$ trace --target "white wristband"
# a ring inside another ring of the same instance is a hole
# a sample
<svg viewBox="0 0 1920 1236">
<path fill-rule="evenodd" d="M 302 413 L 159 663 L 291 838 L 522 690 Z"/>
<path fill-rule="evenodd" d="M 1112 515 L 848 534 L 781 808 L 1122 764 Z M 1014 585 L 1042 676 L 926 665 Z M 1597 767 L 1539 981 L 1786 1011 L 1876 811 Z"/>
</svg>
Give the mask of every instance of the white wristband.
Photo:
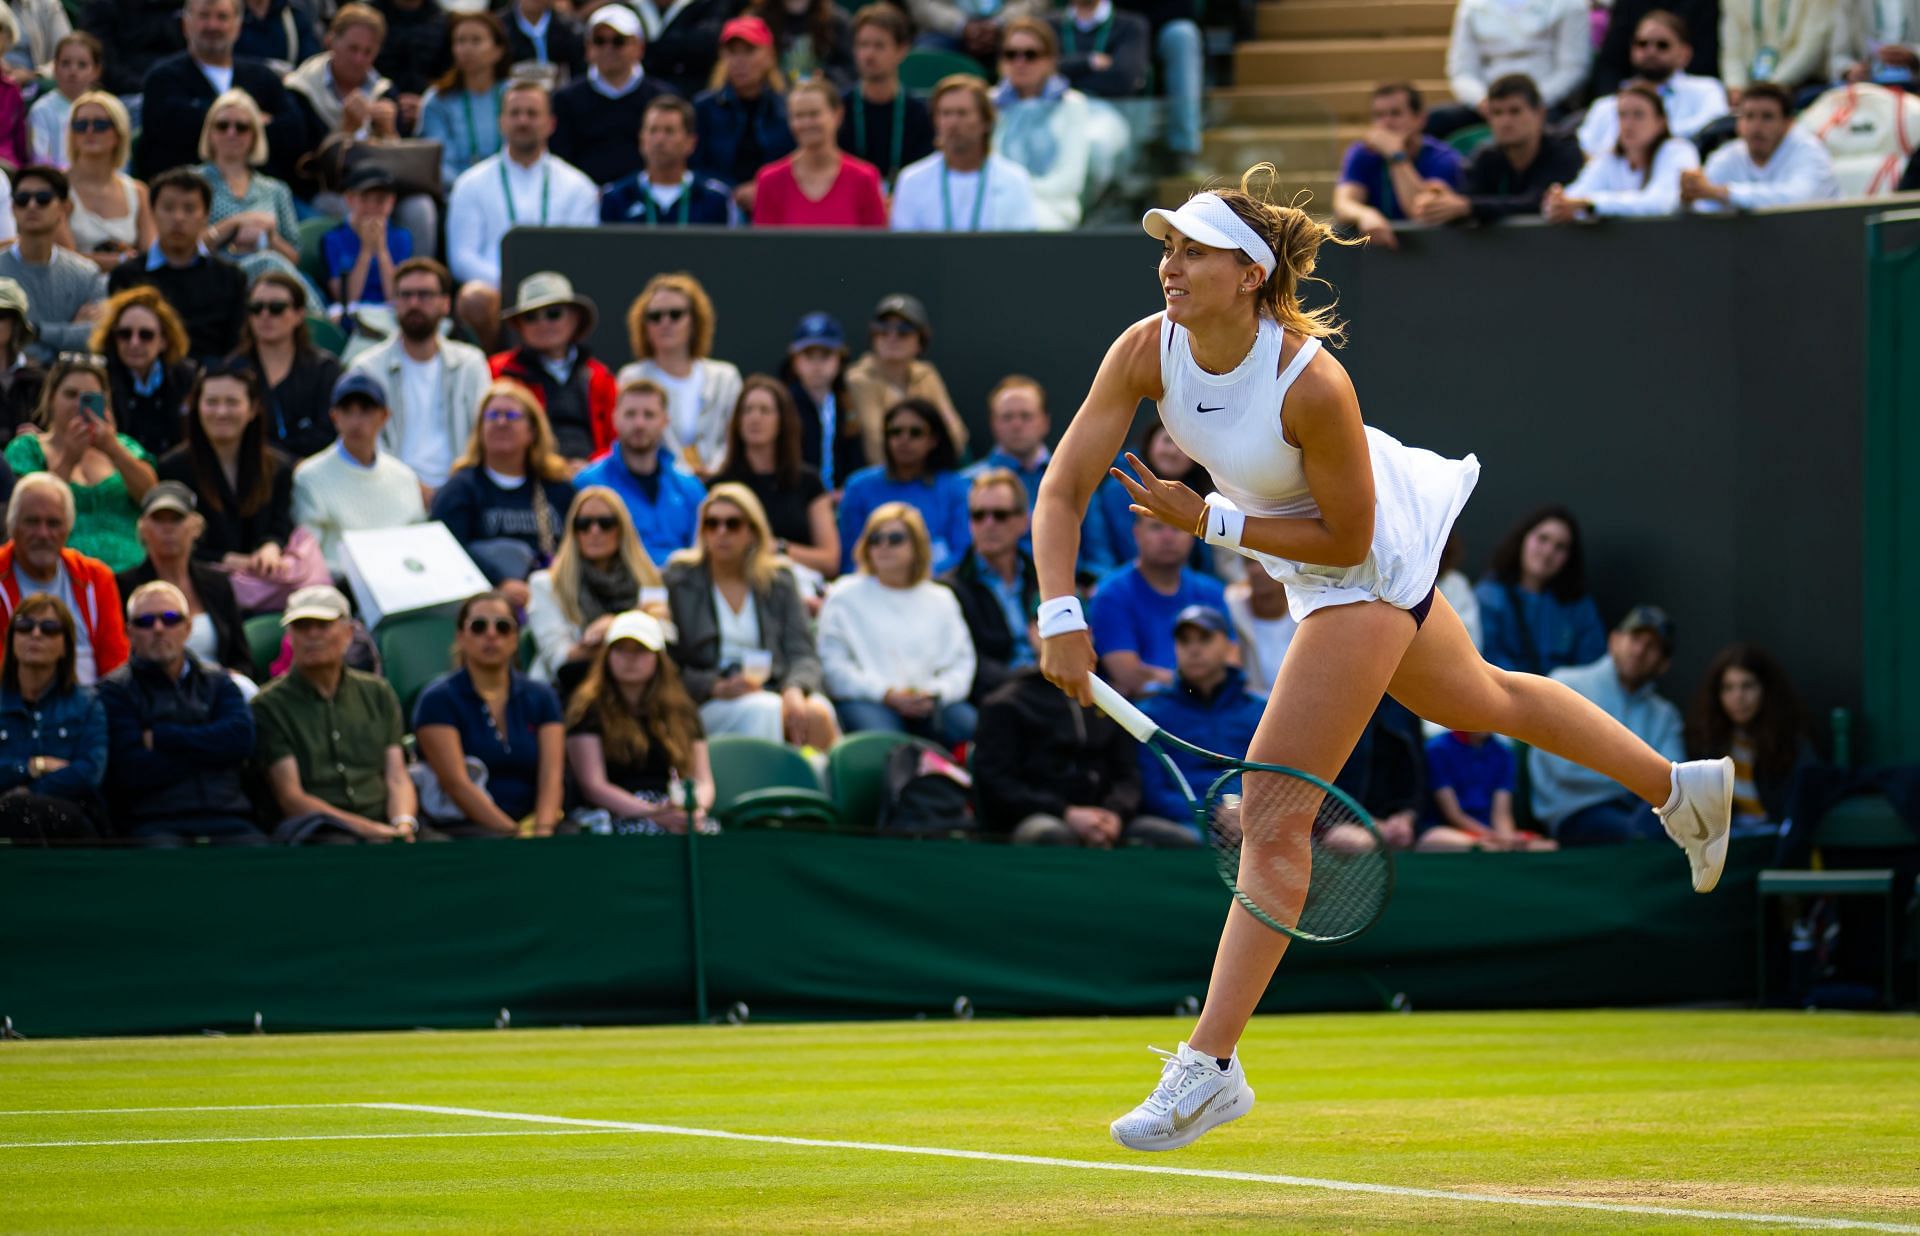
<svg viewBox="0 0 1920 1236">
<path fill-rule="evenodd" d="M 1240 550 L 1247 517 L 1245 513 L 1233 508 L 1210 504 L 1207 519 L 1205 541 L 1209 544 L 1236 551 Z"/>
<path fill-rule="evenodd" d="M 1070 595 L 1042 601 L 1038 609 L 1037 619 L 1039 632 L 1043 639 L 1067 633 L 1088 630 L 1088 625 L 1077 597 Z"/>
</svg>

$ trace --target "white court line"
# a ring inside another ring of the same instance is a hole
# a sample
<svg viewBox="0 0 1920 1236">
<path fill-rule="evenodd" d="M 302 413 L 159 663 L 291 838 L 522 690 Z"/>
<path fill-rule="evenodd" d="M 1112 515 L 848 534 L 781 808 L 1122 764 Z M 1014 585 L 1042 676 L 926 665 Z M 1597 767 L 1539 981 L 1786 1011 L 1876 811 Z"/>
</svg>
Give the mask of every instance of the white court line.
<svg viewBox="0 0 1920 1236">
<path fill-rule="evenodd" d="M 357 1108 L 366 1106 L 358 1103 L 308 1103 L 304 1104 L 269 1104 L 141 1107 L 87 1109 L 45 1109 L 0 1111 L 0 1117 L 63 1115 L 106 1115 L 177 1112 L 218 1112 Z"/>
<path fill-rule="evenodd" d="M 1748 1212 L 1735 1212 L 1565 1199 L 1539 1198 L 1333 1180 L 1317 1178 L 1112 1161 L 1095 1161 L 947 1148 L 753 1134 L 633 1122 L 582 1119 L 445 1106 L 377 1102 L 358 1105 L 368 1108 L 646 1133 L 815 1148 L 852 1150 L 1040 1166 L 1225 1180 L 1346 1192 L 1509 1206 L 1562 1209 L 1813 1228 L 1920 1234 L 1920 1226 L 1861 1220 Z"/>
<path fill-rule="evenodd" d="M 115 1147 L 155 1145 L 306 1142 L 369 1140 L 407 1140 L 429 1138 L 475 1138 L 545 1136 L 608 1135 L 629 1131 L 613 1128 L 568 1128 L 562 1129 L 489 1130 L 483 1131 L 439 1131 L 400 1133 L 354 1133 L 303 1135 L 199 1137 L 0 1143 L 0 1149 L 84 1147 Z M 326 1106 L 352 1107 L 364 1106 L 355 1104 L 339 1104 Z"/>
</svg>

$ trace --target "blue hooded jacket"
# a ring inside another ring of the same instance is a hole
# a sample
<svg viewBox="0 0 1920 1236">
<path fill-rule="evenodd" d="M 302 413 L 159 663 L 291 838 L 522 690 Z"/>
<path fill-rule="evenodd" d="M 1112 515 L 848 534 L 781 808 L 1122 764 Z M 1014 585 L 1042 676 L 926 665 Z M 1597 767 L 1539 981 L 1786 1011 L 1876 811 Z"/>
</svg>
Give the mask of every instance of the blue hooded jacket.
<svg viewBox="0 0 1920 1236">
<path fill-rule="evenodd" d="M 1229 666 L 1225 678 L 1210 695 L 1204 695 L 1178 676 L 1174 684 L 1153 689 L 1139 700 L 1139 707 L 1165 731 L 1197 746 L 1230 756 L 1244 756 L 1264 712 L 1267 700 L 1249 689 L 1243 670 Z M 1139 750 L 1142 785 L 1142 813 L 1191 824 L 1191 808 L 1155 753 L 1144 745 Z M 1219 774 L 1219 766 L 1176 752 L 1173 759 L 1196 793 L 1203 794 L 1207 785 Z"/>
</svg>

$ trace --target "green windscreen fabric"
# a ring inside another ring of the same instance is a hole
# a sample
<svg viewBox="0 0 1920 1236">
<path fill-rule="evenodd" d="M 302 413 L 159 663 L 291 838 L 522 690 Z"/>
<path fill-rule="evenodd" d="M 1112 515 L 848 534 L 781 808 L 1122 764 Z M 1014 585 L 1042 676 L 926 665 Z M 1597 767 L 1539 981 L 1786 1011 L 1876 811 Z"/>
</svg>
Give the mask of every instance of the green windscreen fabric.
<svg viewBox="0 0 1920 1236">
<path fill-rule="evenodd" d="M 295 850 L 71 851 L 0 849 L 0 1010 L 31 1036 L 241 1031 L 258 1011 L 275 1031 L 488 1026 L 504 1006 L 516 1026 L 681 1021 L 693 1016 L 694 965 L 683 838 L 586 838 Z M 745 1000 L 756 1018 L 942 1015 L 964 994 L 981 1014 L 1161 1013 L 1202 994 L 1229 898 L 1203 855 L 1144 851 L 1101 853 L 767 832 L 735 834 L 699 841 L 702 953 L 711 1009 Z M 1744 999 L 1753 993 L 1754 878 L 1769 845 L 1739 845 L 1718 893 L 1692 895 L 1680 852 L 1662 843 L 1544 855 L 1415 855 L 1402 858 L 1393 904 L 1373 931 L 1342 947 L 1292 946 L 1263 1009 L 1380 1009 L 1402 992 L 1419 1008 L 1605 1005 Z"/>
</svg>

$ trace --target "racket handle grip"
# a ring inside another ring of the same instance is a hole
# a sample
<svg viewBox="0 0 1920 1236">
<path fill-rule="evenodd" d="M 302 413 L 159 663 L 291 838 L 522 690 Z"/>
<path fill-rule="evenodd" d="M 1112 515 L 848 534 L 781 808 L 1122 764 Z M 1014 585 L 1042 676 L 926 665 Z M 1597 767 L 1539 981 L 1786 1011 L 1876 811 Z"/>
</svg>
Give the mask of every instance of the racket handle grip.
<svg viewBox="0 0 1920 1236">
<path fill-rule="evenodd" d="M 1096 674 L 1088 676 L 1095 704 L 1139 742 L 1148 742 L 1158 731 L 1160 726 Z"/>
</svg>

